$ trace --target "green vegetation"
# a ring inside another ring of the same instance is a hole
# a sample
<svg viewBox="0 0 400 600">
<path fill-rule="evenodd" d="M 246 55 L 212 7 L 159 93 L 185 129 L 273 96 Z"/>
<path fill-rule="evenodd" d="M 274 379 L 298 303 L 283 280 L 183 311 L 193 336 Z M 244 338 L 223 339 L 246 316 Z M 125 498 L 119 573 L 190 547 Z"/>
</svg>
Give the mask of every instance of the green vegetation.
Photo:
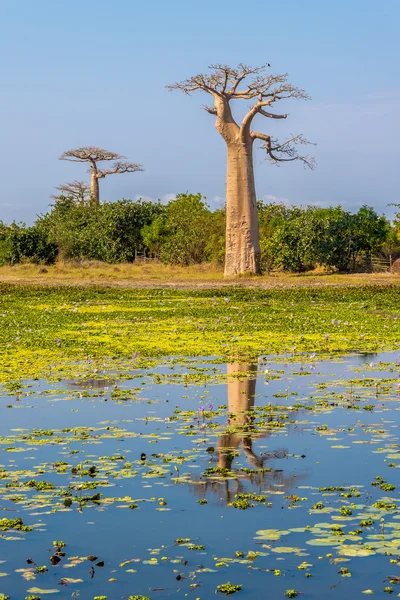
<svg viewBox="0 0 400 600">
<path fill-rule="evenodd" d="M 165 206 L 159 202 L 122 200 L 95 205 L 85 197 L 58 197 L 48 213 L 39 217 L 33 226 L 27 227 L 23 223 L 7 225 L 0 223 L 0 264 L 14 265 L 25 261 L 42 264 L 51 264 L 58 260 L 97 260 L 112 264 L 134 261 L 136 256 L 155 258 L 166 264 L 185 266 L 210 262 L 223 266 L 225 250 L 225 209 L 210 210 L 201 194 L 180 194 Z M 339 207 L 320 208 L 312 206 L 300 207 L 259 201 L 258 206 L 263 271 L 269 273 L 273 268 L 291 272 L 303 272 L 319 265 L 331 270 L 350 272 L 369 269 L 372 256 L 395 259 L 400 255 L 398 214 L 392 228 L 385 216 L 380 216 L 370 207 L 363 205 L 355 215 Z"/>
<path fill-rule="evenodd" d="M 225 288 L 221 290 L 179 291 L 156 289 L 152 290 L 56 287 L 48 288 L 0 285 L 2 304 L 0 313 L 1 357 L 0 380 L 18 391 L 21 379 L 44 377 L 64 378 L 73 373 L 91 373 L 101 364 L 103 368 L 132 368 L 139 358 L 167 356 L 189 356 L 248 357 L 266 354 L 285 353 L 289 357 L 300 352 L 315 352 L 330 354 L 354 350 L 379 351 L 394 349 L 399 345 L 400 323 L 398 316 L 398 288 L 389 286 L 265 290 L 257 289 Z"/>
<path fill-rule="evenodd" d="M 0 531 L 6 532 L 12 530 L 17 531 L 28 532 L 32 530 L 32 528 L 28 526 L 25 526 L 21 518 L 11 519 L 6 518 L 2 518 L 0 521 Z"/>
<path fill-rule="evenodd" d="M 222 584 L 217 586 L 218 591 L 221 593 L 228 595 L 234 594 L 242 589 L 242 585 L 238 584 L 232 584 L 228 582 L 229 583 Z"/>
</svg>

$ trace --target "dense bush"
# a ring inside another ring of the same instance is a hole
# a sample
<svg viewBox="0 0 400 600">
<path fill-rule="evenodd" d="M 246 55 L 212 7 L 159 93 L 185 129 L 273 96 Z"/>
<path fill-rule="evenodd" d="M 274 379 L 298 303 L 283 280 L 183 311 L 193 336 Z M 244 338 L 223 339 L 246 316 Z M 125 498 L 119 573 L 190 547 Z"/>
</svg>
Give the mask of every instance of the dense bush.
<svg viewBox="0 0 400 600">
<path fill-rule="evenodd" d="M 180 194 L 168 204 L 164 214 L 142 229 L 142 239 L 151 256 L 159 258 L 163 263 L 172 264 L 187 265 L 210 261 L 222 264 L 224 255 L 225 237 L 225 213 L 221 210 L 212 212 L 202 198 L 201 194 L 194 195 L 188 194 Z"/>
<path fill-rule="evenodd" d="M 281 205 L 260 205 L 260 222 L 261 247 L 263 254 L 263 263 L 266 270 L 277 267 L 290 272 L 302 272 L 320 265 L 340 271 L 347 272 L 356 269 L 358 262 L 369 259 L 383 250 L 391 235 L 391 227 L 385 216 L 380 216 L 371 208 L 363 205 L 355 215 L 345 210 L 341 206 L 324 208 L 309 206 L 304 208 L 296 207 L 287 208 Z"/>
<path fill-rule="evenodd" d="M 132 202 L 124 199 L 114 203 L 106 202 L 97 206 L 92 203 L 61 197 L 56 202 L 51 212 L 39 218 L 38 222 L 48 233 L 49 240 L 57 245 L 60 257 L 64 259 L 89 259 L 100 260 L 110 263 L 134 261 L 135 253 L 143 253 L 145 249 L 141 233 L 142 228 L 164 213 L 166 208 L 159 203 L 144 201 Z"/>
<path fill-rule="evenodd" d="M 37 263 L 50 264 L 54 262 L 57 256 L 57 245 L 49 240 L 48 233 L 38 222 L 33 227 L 28 227 L 23 223 L 7 225 L 0 222 L 0 264 L 16 264 L 24 260 L 29 260 Z"/>
</svg>

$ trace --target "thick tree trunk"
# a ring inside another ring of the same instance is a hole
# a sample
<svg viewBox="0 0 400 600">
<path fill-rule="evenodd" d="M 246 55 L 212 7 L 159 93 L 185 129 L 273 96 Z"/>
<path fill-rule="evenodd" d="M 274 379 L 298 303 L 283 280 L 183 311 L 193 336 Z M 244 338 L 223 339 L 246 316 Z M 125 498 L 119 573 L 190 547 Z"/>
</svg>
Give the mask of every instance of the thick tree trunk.
<svg viewBox="0 0 400 600">
<path fill-rule="evenodd" d="M 91 175 L 90 196 L 91 202 L 95 204 L 99 204 L 100 202 L 99 189 L 99 180 L 97 176 L 97 168 L 95 163 L 92 163 L 91 170 Z"/>
<path fill-rule="evenodd" d="M 232 276 L 248 272 L 260 274 L 260 254 L 259 231 L 252 153 L 253 140 L 249 138 L 245 143 L 238 139 L 227 141 L 228 155 L 226 191 L 226 242 L 225 265 L 225 276 Z"/>
</svg>

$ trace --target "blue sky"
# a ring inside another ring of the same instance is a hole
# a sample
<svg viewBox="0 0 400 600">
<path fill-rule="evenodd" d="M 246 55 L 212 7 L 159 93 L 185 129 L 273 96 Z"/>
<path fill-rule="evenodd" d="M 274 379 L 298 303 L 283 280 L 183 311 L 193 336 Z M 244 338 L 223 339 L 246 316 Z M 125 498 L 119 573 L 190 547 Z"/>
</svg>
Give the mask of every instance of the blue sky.
<svg viewBox="0 0 400 600">
<path fill-rule="evenodd" d="M 36 214 L 46 211 L 56 184 L 87 177 L 84 166 L 57 160 L 65 149 L 94 144 L 125 155 L 132 161 L 144 164 L 145 173 L 111 176 L 101 182 L 102 199 L 111 200 L 141 196 L 165 199 L 178 192 L 203 192 L 212 207 L 224 203 L 225 146 L 214 128 L 213 118 L 199 107 L 208 100 L 201 93 L 188 96 L 167 92 L 164 86 L 205 70 L 210 63 L 253 64 L 271 63 L 273 72 L 289 72 L 291 81 L 311 93 L 312 102 L 293 101 L 281 108 L 290 113 L 288 121 L 260 121 L 256 127 L 279 137 L 299 132 L 318 144 L 313 150 L 319 167 L 312 173 L 293 163 L 275 169 L 264 162 L 261 150 L 255 156 L 257 197 L 284 199 L 292 204 L 340 204 L 353 211 L 365 202 L 390 215 L 387 203 L 400 201 L 398 141 L 400 130 L 400 71 L 399 0 L 337 0 L 331 3 L 322 0 L 238 1 L 227 2 L 180 0 L 141 2 L 134 0 L 35 0 L 0 0 L 0 50 L 3 64 L 0 73 L 1 167 L 0 220 L 33 222 Z"/>
</svg>

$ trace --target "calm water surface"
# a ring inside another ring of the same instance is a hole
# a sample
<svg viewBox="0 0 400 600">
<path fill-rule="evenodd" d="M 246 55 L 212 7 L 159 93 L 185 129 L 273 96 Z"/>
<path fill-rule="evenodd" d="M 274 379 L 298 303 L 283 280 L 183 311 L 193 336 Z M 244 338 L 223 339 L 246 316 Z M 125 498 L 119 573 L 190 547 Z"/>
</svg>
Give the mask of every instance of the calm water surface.
<svg viewBox="0 0 400 600">
<path fill-rule="evenodd" d="M 287 590 L 296 590 L 302 598 L 354 598 L 369 590 L 383 599 L 391 588 L 396 596 L 400 589 L 400 518 L 398 489 L 400 457 L 399 422 L 400 395 L 397 353 L 368 356 L 353 356 L 321 362 L 313 356 L 285 363 L 284 359 L 262 359 L 256 364 L 215 364 L 212 359 L 132 371 L 132 379 L 119 379 L 117 374 L 98 373 L 93 381 L 33 382 L 21 391 L 8 391 L 0 399 L 0 519 L 21 519 L 31 532 L 5 527 L 0 533 L 0 592 L 18 600 L 34 594 L 42 598 L 118 599 L 141 594 L 154 600 L 169 598 L 212 598 L 219 585 L 229 582 L 243 586 L 235 598 L 284 598 Z M 66 547 L 54 547 L 53 541 L 62 541 Z"/>
</svg>

